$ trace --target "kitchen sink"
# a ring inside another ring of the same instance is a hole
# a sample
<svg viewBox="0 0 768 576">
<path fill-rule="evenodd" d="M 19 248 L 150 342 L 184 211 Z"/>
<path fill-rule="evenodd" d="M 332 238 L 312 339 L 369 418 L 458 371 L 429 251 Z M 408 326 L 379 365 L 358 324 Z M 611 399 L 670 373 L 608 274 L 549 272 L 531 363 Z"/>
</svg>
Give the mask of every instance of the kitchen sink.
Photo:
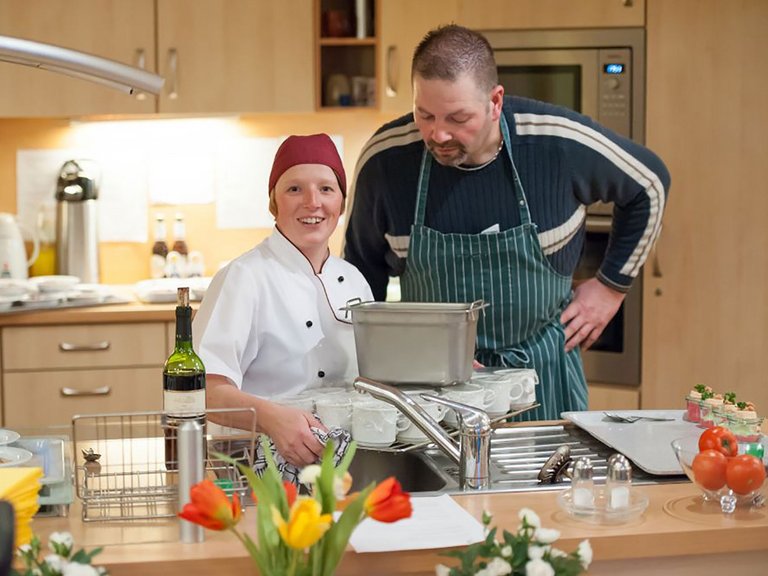
<svg viewBox="0 0 768 576">
<path fill-rule="evenodd" d="M 355 454 L 349 469 L 353 479 L 352 491 L 361 490 L 372 482 L 378 482 L 390 476 L 395 476 L 402 486 L 403 490 L 410 492 L 441 492 L 458 489 L 457 468 L 453 475 L 443 467 L 452 464 L 443 454 L 435 450 L 399 452 L 376 451 L 359 448 Z"/>
<path fill-rule="evenodd" d="M 566 488 L 571 484 L 567 478 L 555 483 L 541 483 L 538 479 L 539 470 L 559 446 L 568 445 L 572 458 L 589 457 L 593 466 L 594 480 L 598 483 L 604 482 L 607 471 L 607 458 L 615 452 L 576 426 L 564 425 L 525 426 L 495 429 L 491 439 L 491 485 L 489 492 L 510 492 L 540 490 L 557 490 Z M 423 449 L 408 451 L 376 451 L 359 447 L 350 467 L 354 491 L 393 475 L 400 481 L 405 491 L 415 493 L 432 492 L 445 493 L 460 492 L 458 473 L 458 466 L 439 450 L 431 446 Z M 633 465 L 633 483 L 637 485 L 687 481 L 686 476 L 656 476 L 648 474 Z"/>
</svg>

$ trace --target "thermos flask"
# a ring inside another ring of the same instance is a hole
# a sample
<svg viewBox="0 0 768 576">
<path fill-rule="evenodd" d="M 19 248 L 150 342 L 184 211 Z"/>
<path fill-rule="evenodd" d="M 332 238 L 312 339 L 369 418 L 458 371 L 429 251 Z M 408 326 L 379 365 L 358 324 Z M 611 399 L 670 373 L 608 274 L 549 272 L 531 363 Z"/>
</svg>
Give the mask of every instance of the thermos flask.
<svg viewBox="0 0 768 576">
<path fill-rule="evenodd" d="M 97 215 L 98 177 L 95 165 L 88 160 L 67 160 L 61 169 L 56 188 L 57 209 L 56 228 L 57 247 L 56 254 L 56 274 L 78 276 L 82 283 L 99 283 L 98 222 Z"/>
</svg>

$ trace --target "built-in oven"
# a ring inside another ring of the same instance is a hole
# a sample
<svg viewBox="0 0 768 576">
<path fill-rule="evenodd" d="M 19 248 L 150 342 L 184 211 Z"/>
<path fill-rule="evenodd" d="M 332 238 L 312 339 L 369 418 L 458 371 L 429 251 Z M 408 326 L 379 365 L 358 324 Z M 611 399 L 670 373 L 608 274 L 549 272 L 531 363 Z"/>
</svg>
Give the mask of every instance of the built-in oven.
<svg viewBox="0 0 768 576">
<path fill-rule="evenodd" d="M 645 32 L 638 28 L 612 29 L 482 31 L 492 45 L 498 66 L 499 80 L 507 93 L 555 103 L 589 116 L 611 129 L 640 143 L 644 142 L 644 124 Z M 595 344 L 583 354 L 586 375 L 589 382 L 637 386 L 641 383 L 642 278 L 638 277 L 618 312 Z M 585 247 L 573 280 L 575 284 L 594 276 L 602 260 L 610 238 L 612 206 L 608 204 L 595 204 L 587 209 Z"/>
</svg>

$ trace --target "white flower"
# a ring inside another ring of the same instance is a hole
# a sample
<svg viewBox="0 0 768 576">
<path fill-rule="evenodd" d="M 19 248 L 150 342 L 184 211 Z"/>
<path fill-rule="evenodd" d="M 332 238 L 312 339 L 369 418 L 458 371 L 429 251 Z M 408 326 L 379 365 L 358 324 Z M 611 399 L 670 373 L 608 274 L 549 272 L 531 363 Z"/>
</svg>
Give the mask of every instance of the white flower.
<svg viewBox="0 0 768 576">
<path fill-rule="evenodd" d="M 74 545 L 74 541 L 70 532 L 54 532 L 50 535 L 48 545 L 51 551 L 68 559 Z"/>
<path fill-rule="evenodd" d="M 518 516 L 521 521 L 525 520 L 529 526 L 536 528 L 540 528 L 541 524 L 539 517 L 534 511 L 528 508 L 523 508 L 519 510 Z"/>
<path fill-rule="evenodd" d="M 321 465 L 313 464 L 305 467 L 300 471 L 298 478 L 301 483 L 308 486 L 315 483 L 321 472 Z"/>
<path fill-rule="evenodd" d="M 556 541 L 560 536 L 560 532 L 555 529 L 550 529 L 540 527 L 535 530 L 534 539 L 540 543 L 545 544 L 550 544 Z"/>
<path fill-rule="evenodd" d="M 334 483 L 333 485 L 334 495 L 337 500 L 341 500 L 344 498 L 351 488 L 353 479 L 349 472 L 345 472 L 345 473 L 342 477 L 334 476 Z"/>
<path fill-rule="evenodd" d="M 500 552 L 502 557 L 506 558 L 510 558 L 512 556 L 513 552 L 511 545 L 507 545 L 502 548 Z"/>
<path fill-rule="evenodd" d="M 536 546 L 537 545 L 532 545 L 528 547 L 528 555 L 529 559 L 534 560 L 538 560 L 542 559 L 547 549 L 546 547 Z"/>
<path fill-rule="evenodd" d="M 26 554 L 30 552 L 31 552 L 31 547 L 28 543 L 23 545 L 19 546 L 18 551 L 19 554 Z"/>
<path fill-rule="evenodd" d="M 489 576 L 504 576 L 512 573 L 512 567 L 508 562 L 501 558 L 495 557 L 488 563 L 485 569 L 488 575 Z"/>
<path fill-rule="evenodd" d="M 436 576 L 449 576 L 450 570 L 450 568 L 444 565 L 440 564 L 438 564 L 435 569 Z"/>
<path fill-rule="evenodd" d="M 550 552 L 551 557 L 555 558 L 560 557 L 566 557 L 569 555 L 566 552 L 557 548 L 551 547 Z"/>
<path fill-rule="evenodd" d="M 52 554 L 45 556 L 44 561 L 54 572 L 62 572 L 67 564 L 66 560 L 60 556 L 56 554 Z"/>
<path fill-rule="evenodd" d="M 554 570 L 549 563 L 541 559 L 535 559 L 526 563 L 525 569 L 526 571 L 526 576 L 555 576 Z"/>
<path fill-rule="evenodd" d="M 579 545 L 577 551 L 578 555 L 580 559 L 581 563 L 585 570 L 587 570 L 592 561 L 593 557 L 593 552 L 589 540 L 583 540 Z"/>
<path fill-rule="evenodd" d="M 100 576 L 99 571 L 94 567 L 88 564 L 70 563 L 65 566 L 61 576 Z"/>
</svg>

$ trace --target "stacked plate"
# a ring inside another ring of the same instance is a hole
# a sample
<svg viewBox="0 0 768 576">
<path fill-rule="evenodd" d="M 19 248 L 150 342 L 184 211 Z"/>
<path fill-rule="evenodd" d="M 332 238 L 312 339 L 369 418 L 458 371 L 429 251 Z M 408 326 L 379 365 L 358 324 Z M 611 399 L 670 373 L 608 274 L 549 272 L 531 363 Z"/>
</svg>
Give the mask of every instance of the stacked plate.
<svg viewBox="0 0 768 576">
<path fill-rule="evenodd" d="M 0 429 L 0 467 L 18 467 L 24 465 L 32 459 L 33 455 L 29 450 L 15 446 L 8 445 L 20 439 L 19 434 L 14 431 L 6 429 Z"/>
</svg>

